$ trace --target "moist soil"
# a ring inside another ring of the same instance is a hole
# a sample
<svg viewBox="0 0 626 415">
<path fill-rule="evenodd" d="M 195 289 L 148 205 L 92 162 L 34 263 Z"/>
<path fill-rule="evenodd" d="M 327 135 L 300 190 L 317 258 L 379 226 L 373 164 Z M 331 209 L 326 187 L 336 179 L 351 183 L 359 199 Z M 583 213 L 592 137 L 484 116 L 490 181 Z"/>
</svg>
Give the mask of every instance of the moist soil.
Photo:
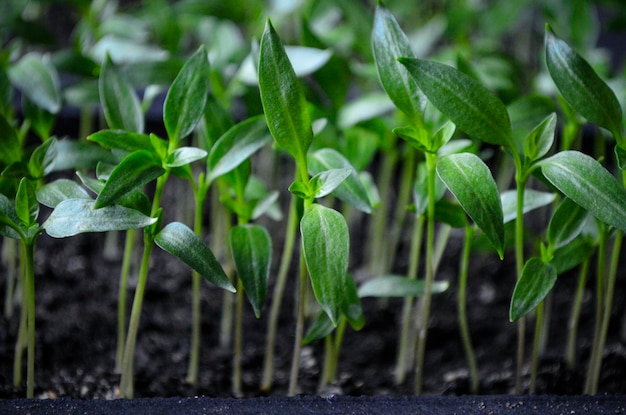
<svg viewBox="0 0 626 415">
<path fill-rule="evenodd" d="M 36 263 L 36 396 L 48 398 L 110 399 L 118 397 L 119 376 L 114 370 L 118 284 L 121 252 L 109 261 L 103 258 L 104 234 L 87 234 L 57 241 L 44 235 L 39 239 Z M 155 247 L 143 307 L 135 360 L 135 397 L 231 397 L 231 350 L 219 345 L 220 318 L 224 293 L 205 282 L 202 287 L 203 327 L 202 349 L 198 383 L 192 386 L 185 381 L 189 351 L 191 300 L 191 272 L 175 259 Z M 412 374 L 403 385 L 395 385 L 393 374 L 403 299 L 364 298 L 362 303 L 367 325 L 359 332 L 346 330 L 336 382 L 321 390 L 317 387 L 323 359 L 323 341 L 303 348 L 298 392 L 304 395 L 403 396 L 412 394 Z M 480 254 L 472 259 L 468 290 L 468 320 L 480 372 L 480 395 L 513 394 L 517 335 L 517 325 L 508 321 L 509 300 L 514 286 L 514 267 L 512 254 L 500 262 L 495 255 Z M 450 290 L 434 297 L 428 333 L 423 392 L 435 395 L 465 395 L 470 393 L 467 367 L 460 339 L 456 314 L 456 275 L 461 236 L 453 232 L 436 279 L 451 281 Z M 577 368 L 568 368 L 564 360 L 567 322 L 576 287 L 576 271 L 560 276 L 553 291 L 551 324 L 547 344 L 540 361 L 536 390 L 538 394 L 581 395 L 594 327 L 594 278 L 589 279 L 581 315 L 577 348 Z M 624 331 L 626 275 L 620 271 L 598 393 L 626 395 L 626 353 Z M 258 321 L 246 303 L 244 324 L 243 371 L 243 393 L 245 397 L 261 396 L 259 389 L 265 347 L 266 313 Z M 276 396 L 286 395 L 294 330 L 293 283 L 285 294 L 276 347 L 276 366 L 274 386 L 269 395 Z M 19 308 L 15 307 L 12 318 L 2 317 L 0 329 L 0 398 L 22 398 L 26 391 L 12 385 L 14 345 L 19 321 Z M 529 327 L 527 334 L 527 351 L 531 349 L 532 331 Z M 406 247 L 400 246 L 400 262 L 406 261 Z M 528 364 L 524 376 L 524 386 L 527 392 L 529 376 Z M 2 279 L 3 298 L 6 285 Z M 350 266 L 358 270 L 359 263 Z"/>
</svg>

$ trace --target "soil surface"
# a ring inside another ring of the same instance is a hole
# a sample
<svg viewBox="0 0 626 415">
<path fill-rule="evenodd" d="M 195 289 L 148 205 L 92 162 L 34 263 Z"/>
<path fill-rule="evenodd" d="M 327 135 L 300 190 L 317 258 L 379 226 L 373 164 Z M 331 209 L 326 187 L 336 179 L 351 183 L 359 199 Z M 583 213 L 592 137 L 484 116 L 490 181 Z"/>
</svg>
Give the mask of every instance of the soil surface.
<svg viewBox="0 0 626 415">
<path fill-rule="evenodd" d="M 36 343 L 36 397 L 109 398 L 118 397 L 119 375 L 114 372 L 114 357 L 116 342 L 116 313 L 120 259 L 103 260 L 104 235 L 88 234 L 60 240 L 42 236 L 39 241 L 36 265 L 37 338 Z M 135 397 L 231 397 L 231 351 L 219 346 L 218 336 L 223 293 L 207 284 L 203 283 L 203 343 L 198 384 L 193 387 L 185 382 L 190 335 L 191 281 L 189 269 L 156 247 L 142 314 L 135 361 Z M 318 381 L 323 359 L 323 341 L 304 348 L 299 381 L 299 393 L 309 395 L 379 395 L 402 396 L 412 394 L 412 374 L 404 385 L 395 385 L 393 372 L 395 361 L 402 299 L 366 299 L 362 300 L 367 323 L 361 332 L 346 331 L 336 382 L 323 390 L 318 390 Z M 517 325 L 508 322 L 509 301 L 514 284 L 512 254 L 500 262 L 493 254 L 473 258 L 468 287 L 468 319 L 480 371 L 480 394 L 512 394 Z M 442 395 L 469 395 L 469 381 L 456 318 L 456 272 L 460 237 L 453 232 L 449 248 L 436 278 L 451 281 L 451 289 L 434 298 L 427 343 L 424 393 Z M 560 276 L 553 292 L 551 327 L 545 353 L 541 357 L 537 387 L 538 394 L 581 395 L 594 326 L 593 277 L 589 280 L 580 321 L 577 368 L 569 369 L 563 359 L 567 322 L 576 283 L 576 272 Z M 626 274 L 620 272 L 599 389 L 599 393 L 626 394 L 626 352 L 624 332 Z M 267 314 L 257 321 L 246 303 L 244 332 L 243 389 L 245 397 L 260 396 L 259 387 L 262 372 Z M 286 395 L 294 329 L 292 285 L 286 293 L 276 349 L 277 364 L 272 396 Z M 16 306 L 12 318 L 1 317 L 0 323 L 0 398 L 22 398 L 26 391 L 11 386 L 14 348 L 20 313 Z M 532 322 L 527 334 L 527 351 L 532 339 Z M 524 385 L 527 389 L 529 375 L 526 369 Z M 2 280 L 3 298 L 6 285 Z"/>
</svg>

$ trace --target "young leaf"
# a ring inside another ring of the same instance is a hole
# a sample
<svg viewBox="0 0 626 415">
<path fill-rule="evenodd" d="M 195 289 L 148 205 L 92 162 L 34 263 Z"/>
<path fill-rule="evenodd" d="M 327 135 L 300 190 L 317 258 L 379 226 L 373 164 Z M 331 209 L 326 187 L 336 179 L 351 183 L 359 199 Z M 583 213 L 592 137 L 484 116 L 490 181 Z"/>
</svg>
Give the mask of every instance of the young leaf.
<svg viewBox="0 0 626 415">
<path fill-rule="evenodd" d="M 515 287 L 511 301 L 510 308 L 510 321 L 512 322 L 517 320 L 533 310 L 541 303 L 548 294 L 556 282 L 557 274 L 555 267 L 549 263 L 545 263 L 538 258 L 531 258 L 525 265 L 523 269 L 522 274 Z"/>
<path fill-rule="evenodd" d="M 256 317 L 259 318 L 261 314 L 261 310 L 265 301 L 268 285 L 268 279 L 271 262 L 271 240 L 268 233 L 263 227 L 256 225 L 248 225 L 244 226 L 236 226 L 231 229 L 229 237 L 230 247 L 237 270 L 237 275 L 241 280 L 246 294 L 254 310 Z"/>
<path fill-rule="evenodd" d="M 327 313 L 323 311 L 318 314 L 318 318 L 314 321 L 313 325 L 309 328 L 302 341 L 302 345 L 307 345 L 324 338 L 330 334 L 335 328 Z"/>
<path fill-rule="evenodd" d="M 310 183 L 310 187 L 313 191 L 313 198 L 321 198 L 331 193 L 350 175 L 353 170 L 352 168 L 340 168 L 338 169 L 332 169 L 324 171 L 311 178 Z"/>
<path fill-rule="evenodd" d="M 553 215 L 550 221 L 548 229 L 547 237 L 549 245 L 556 249 L 561 247 L 567 244 L 579 235 L 586 223 L 589 216 L 589 212 L 569 198 L 565 198 Z"/>
<path fill-rule="evenodd" d="M 268 143 L 272 139 L 267 128 L 266 122 L 263 115 L 247 119 L 231 128 L 223 135 L 222 135 L 212 147 L 207 162 L 208 170 L 207 181 L 211 181 L 231 171 L 257 151 Z"/>
<path fill-rule="evenodd" d="M 111 129 L 116 129 L 128 131 L 136 133 L 142 133 L 144 129 L 144 119 L 139 100 L 132 87 L 115 66 L 108 55 L 107 56 L 102 67 L 99 79 L 99 87 L 100 101 L 107 123 Z"/>
<path fill-rule="evenodd" d="M 15 200 L 15 210 L 23 226 L 29 227 L 35 224 L 39 213 L 39 203 L 36 197 L 36 182 L 27 178 L 22 178 L 19 184 Z"/>
<path fill-rule="evenodd" d="M 550 262 L 555 268 L 558 276 L 569 270 L 577 266 L 592 256 L 596 251 L 596 243 L 593 238 L 586 235 L 580 235 L 565 245 L 555 250 L 552 258 Z"/>
<path fill-rule="evenodd" d="M 58 179 L 39 188 L 36 192 L 37 201 L 45 206 L 52 208 L 56 207 L 61 201 L 68 199 L 92 199 L 84 188 L 74 181 L 67 179 Z"/>
<path fill-rule="evenodd" d="M 348 160 L 340 153 L 333 149 L 327 148 L 323 148 L 309 155 L 308 160 L 308 165 L 310 173 L 314 175 L 320 173 L 324 170 L 350 168 L 350 175 L 333 191 L 333 195 L 355 208 L 367 213 L 371 213 L 372 209 L 367 192 L 358 175 Z"/>
<path fill-rule="evenodd" d="M 421 123 L 426 105 L 426 98 L 418 86 L 416 82 L 400 64 L 397 60 L 398 56 L 413 58 L 414 55 L 407 37 L 390 11 L 379 3 L 375 12 L 371 41 L 373 54 L 381 84 L 395 105 L 406 114 L 409 119 Z"/>
<path fill-rule="evenodd" d="M 502 208 L 498 189 L 489 169 L 479 157 L 470 153 L 450 154 L 440 159 L 437 164 L 436 169 L 439 176 L 456 198 L 465 211 L 476 224 L 484 233 L 493 245 L 502 259 L 504 246 L 504 226 Z"/>
<path fill-rule="evenodd" d="M 213 284 L 219 287 L 232 292 L 236 291 L 209 247 L 189 228 L 185 225 L 179 222 L 172 222 L 163 228 L 156 236 L 154 241 L 162 249 L 178 258 Z"/>
<path fill-rule="evenodd" d="M 602 222 L 621 230 L 626 230 L 626 191 L 608 171 L 604 168 L 592 157 L 576 151 L 563 151 L 541 162 L 540 166 L 545 177 L 558 189 L 569 198 L 581 206 Z"/>
<path fill-rule="evenodd" d="M 259 65 L 259 85 L 262 104 L 269 129 L 278 146 L 289 153 L 299 164 L 306 165 L 306 155 L 313 139 L 313 134 L 306 100 L 301 86 L 291 65 L 278 35 L 268 19 L 261 39 Z"/>
<path fill-rule="evenodd" d="M 99 194 L 97 198 L 95 207 L 96 209 L 114 204 L 126 195 L 139 188 L 162 175 L 166 171 L 161 167 L 161 163 L 156 159 L 152 153 L 144 150 L 140 150 L 130 154 L 120 162 L 118 166 L 113 170 L 104 187 Z"/>
<path fill-rule="evenodd" d="M 532 162 L 540 159 L 548 153 L 553 144 L 557 118 L 555 113 L 551 113 L 539 125 L 538 124 L 526 138 L 524 142 L 524 156 Z"/>
<path fill-rule="evenodd" d="M 332 321 L 336 326 L 343 310 L 343 306 L 346 296 L 346 281 L 349 277 L 347 272 L 349 249 L 349 234 L 347 225 L 343 216 L 336 211 L 314 203 L 303 216 L 300 225 L 302 240 L 302 249 L 316 299 Z"/>
<path fill-rule="evenodd" d="M 133 152 L 139 150 L 143 150 L 154 151 L 151 141 L 148 135 L 125 130 L 102 130 L 88 136 L 87 139 L 97 143 L 102 147 L 106 149 L 119 149 L 128 152 Z"/>
<path fill-rule="evenodd" d="M 163 109 L 163 119 L 169 139 L 176 141 L 186 137 L 191 132 L 202 117 L 209 90 L 209 81 L 210 69 L 205 47 L 200 47 L 187 61 L 173 82 L 166 97 Z"/>
<path fill-rule="evenodd" d="M 184 166 L 207 157 L 207 152 L 199 148 L 193 147 L 180 147 L 170 154 L 164 164 L 167 167 L 171 168 Z"/>
<path fill-rule="evenodd" d="M 570 47 L 567 43 L 556 36 L 548 24 L 546 25 L 545 34 L 546 56 L 547 67 L 554 82 L 565 99 L 575 110 L 590 121 L 609 130 L 618 141 L 622 136 L 622 111 L 618 100 L 615 94 L 610 88 L 595 72 L 587 62 Z M 619 145 L 625 145 L 621 141 Z"/>
<path fill-rule="evenodd" d="M 524 196 L 523 213 L 525 214 L 531 211 L 547 205 L 553 202 L 556 196 L 554 193 L 543 192 L 531 189 L 526 189 L 524 192 Z M 516 219 L 517 200 L 517 191 L 515 190 L 504 191 L 500 196 L 502 206 L 503 216 L 503 220 L 505 224 Z"/>
<path fill-rule="evenodd" d="M 398 59 L 406 67 L 413 78 L 430 102 L 452 121 L 458 128 L 466 133 L 471 137 L 491 144 L 500 145 L 510 149 L 514 149 L 510 120 L 505 106 L 500 100 L 476 80 L 447 65 L 419 59 L 402 58 Z"/>
<path fill-rule="evenodd" d="M 19 89 L 32 101 L 39 106 L 51 113 L 55 114 L 60 110 L 61 106 L 60 89 L 58 75 L 53 66 L 49 64 L 45 58 L 39 54 L 34 52 L 23 56 L 20 60 L 8 69 L 8 74 L 12 83 Z"/>
<path fill-rule="evenodd" d="M 136 210 L 116 205 L 95 209 L 95 200 L 81 199 L 66 199 L 59 203 L 41 227 L 51 236 L 57 238 L 69 237 L 77 234 L 91 232 L 105 232 L 117 230 L 139 229 L 154 224 L 157 219 L 146 216 Z"/>
<path fill-rule="evenodd" d="M 30 177 L 37 179 L 44 177 L 47 174 L 51 172 L 55 160 L 58 152 L 56 147 L 57 142 L 56 138 L 50 137 L 43 143 L 35 148 L 29 159 L 28 166 Z"/>
<path fill-rule="evenodd" d="M 372 297 L 418 297 L 423 295 L 425 291 L 425 284 L 423 280 L 414 280 L 403 276 L 390 275 L 372 279 L 363 284 L 358 291 L 359 298 Z M 446 291 L 449 285 L 448 281 L 433 281 L 432 293 L 437 294 Z"/>
</svg>

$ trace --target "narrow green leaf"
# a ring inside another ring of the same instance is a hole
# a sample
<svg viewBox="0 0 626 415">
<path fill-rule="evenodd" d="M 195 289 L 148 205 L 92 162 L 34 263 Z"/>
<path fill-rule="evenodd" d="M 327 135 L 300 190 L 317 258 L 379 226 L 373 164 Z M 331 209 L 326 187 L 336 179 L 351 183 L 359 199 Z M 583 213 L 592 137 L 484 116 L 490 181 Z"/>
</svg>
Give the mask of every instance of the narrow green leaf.
<svg viewBox="0 0 626 415">
<path fill-rule="evenodd" d="M 358 291 L 358 295 L 362 298 L 369 297 L 418 297 L 424 295 L 425 289 L 425 282 L 422 280 L 410 279 L 404 276 L 390 275 L 375 278 L 368 281 L 361 286 Z M 435 294 L 441 293 L 447 290 L 449 286 L 449 281 L 434 281 L 432 287 L 432 293 Z"/>
<path fill-rule="evenodd" d="M 542 302 L 549 293 L 556 282 L 557 276 L 556 268 L 549 263 L 545 263 L 538 258 L 531 258 L 525 265 L 523 269 L 522 274 L 515 287 L 511 301 L 510 308 L 510 321 L 515 321 L 532 311 Z"/>
<path fill-rule="evenodd" d="M 265 119 L 262 115 L 250 118 L 234 126 L 221 136 L 213 146 L 208 157 L 207 162 L 208 170 L 207 181 L 211 181 L 229 172 L 235 168 L 261 148 L 270 142 L 272 138 L 267 128 Z"/>
<path fill-rule="evenodd" d="M 58 153 L 57 142 L 56 138 L 51 137 L 35 148 L 28 162 L 28 169 L 31 177 L 37 179 L 42 178 L 51 172 L 54 166 L 54 162 Z"/>
<path fill-rule="evenodd" d="M 336 325 L 342 313 L 346 294 L 346 287 L 348 275 L 349 237 L 348 227 L 343 216 L 336 211 L 314 203 L 303 216 L 300 225 L 302 240 L 302 249 L 316 299 L 332 321 Z"/>
<path fill-rule="evenodd" d="M 600 221 L 621 230 L 626 230 L 626 191 L 611 174 L 594 159 L 588 155 L 575 151 L 563 151 L 539 163 L 543 174 L 561 192 L 588 211 Z"/>
<path fill-rule="evenodd" d="M 536 126 L 526 138 L 524 142 L 524 156 L 531 162 L 533 162 L 540 159 L 548 153 L 553 144 L 557 118 L 555 113 L 551 113 L 540 123 Z"/>
<path fill-rule="evenodd" d="M 531 211 L 550 204 L 553 202 L 556 196 L 554 193 L 543 192 L 531 189 L 526 189 L 524 192 L 524 196 L 523 213 L 525 214 Z M 504 191 L 500 196 L 503 213 L 503 220 L 505 224 L 516 219 L 517 213 L 516 214 L 517 204 L 517 191 L 515 190 Z"/>
<path fill-rule="evenodd" d="M 419 59 L 401 58 L 398 60 L 404 64 L 413 78 L 430 102 L 452 121 L 458 128 L 466 133 L 471 137 L 491 144 L 500 145 L 510 149 L 514 149 L 510 120 L 505 106 L 499 99 L 477 81 L 452 67 L 439 63 Z"/>
<path fill-rule="evenodd" d="M 15 209 L 15 205 L 4 195 L 0 193 L 0 235 L 14 239 L 20 239 L 20 234 L 15 230 L 20 228 L 20 220 Z"/>
<path fill-rule="evenodd" d="M 148 135 L 124 130 L 102 130 L 88 136 L 87 139 L 97 143 L 102 147 L 106 149 L 118 149 L 129 152 L 133 152 L 139 150 L 144 150 L 153 151 L 153 147 L 150 139 Z"/>
<path fill-rule="evenodd" d="M 139 229 L 154 224 L 157 219 L 146 216 L 136 210 L 117 205 L 95 209 L 95 201 L 86 199 L 66 199 L 59 203 L 41 227 L 51 236 L 57 238 L 69 237 L 78 234 L 92 232 L 105 232 L 117 230 Z"/>
<path fill-rule="evenodd" d="M 547 117 L 551 113 L 555 111 L 555 105 L 552 99 L 543 95 L 533 94 L 535 95 L 524 96 L 514 101 L 506 107 L 510 117 L 513 137 L 518 153 L 523 154 L 524 150 L 524 143 L 529 131 L 531 131 Z"/>
<path fill-rule="evenodd" d="M 207 157 L 207 152 L 199 148 L 193 147 L 180 147 L 170 154 L 164 164 L 167 167 L 171 168 L 184 166 Z"/>
<path fill-rule="evenodd" d="M 352 168 L 340 168 L 338 169 L 332 169 L 320 172 L 310 179 L 310 188 L 314 191 L 313 198 L 321 198 L 331 193 L 347 179 L 353 170 Z"/>
<path fill-rule="evenodd" d="M 334 331 L 335 327 L 327 314 L 323 311 L 319 313 L 317 318 L 312 325 L 308 330 L 305 335 L 302 341 L 302 345 L 307 345 L 324 338 Z"/>
<path fill-rule="evenodd" d="M 111 129 L 117 129 L 137 133 L 142 133 L 144 129 L 144 119 L 139 100 L 130 83 L 124 78 L 107 55 L 102 67 L 99 79 L 99 87 L 100 101 L 107 123 Z"/>
<path fill-rule="evenodd" d="M 179 222 L 172 222 L 163 228 L 155 237 L 155 243 L 162 249 L 178 258 L 213 284 L 228 291 L 234 292 L 236 291 L 219 263 L 210 249 L 201 238 L 196 235 L 190 228 Z"/>
<path fill-rule="evenodd" d="M 553 257 L 550 263 L 555 267 L 558 276 L 569 270 L 572 269 L 591 257 L 596 251 L 596 244 L 595 240 L 587 235 L 579 235 L 579 236 L 554 251 Z"/>
<path fill-rule="evenodd" d="M 390 11 L 380 4 L 376 8 L 371 40 L 373 55 L 381 84 L 395 105 L 411 120 L 421 124 L 423 120 L 423 115 L 426 105 L 426 98 L 415 81 L 396 59 L 400 57 L 415 58 L 407 37 Z"/>
<path fill-rule="evenodd" d="M 305 165 L 307 153 L 313 139 L 313 134 L 307 104 L 303 90 L 289 61 L 279 37 L 268 19 L 261 39 L 259 65 L 259 85 L 262 104 L 269 129 L 278 146 L 289 153 L 299 164 Z"/>
<path fill-rule="evenodd" d="M 550 27 L 546 25 L 545 33 L 546 61 L 549 72 L 558 89 L 570 105 L 579 113 L 590 121 L 609 130 L 618 141 L 622 136 L 622 111 L 618 100 L 615 94 L 610 88 L 596 73 L 587 62 L 564 41 L 556 36 Z M 621 141 L 620 146 L 625 144 Z"/>
<path fill-rule="evenodd" d="M 162 175 L 166 171 L 161 167 L 161 163 L 149 152 L 144 150 L 140 150 L 130 154 L 121 161 L 117 167 L 113 170 L 104 187 L 99 194 L 96 203 L 96 209 L 114 204 L 128 194 Z"/>
<path fill-rule="evenodd" d="M 36 197 L 36 189 L 37 183 L 34 181 L 27 178 L 21 178 L 17 192 L 15 202 L 15 207 L 18 218 L 19 217 L 21 224 L 25 227 L 29 227 L 36 224 L 36 222 L 39 212 L 39 203 Z"/>
<path fill-rule="evenodd" d="M 334 149 L 327 148 L 323 148 L 309 155 L 308 160 L 308 164 L 309 172 L 314 175 L 318 174 L 325 170 L 336 169 L 350 169 L 350 174 L 341 182 L 337 188 L 333 190 L 332 194 L 353 207 L 367 213 L 371 213 L 372 207 L 367 192 L 360 179 L 357 172 L 343 155 Z"/>
<path fill-rule="evenodd" d="M 345 295 L 342 309 L 343 315 L 348 321 L 352 328 L 357 331 L 362 329 L 365 324 L 365 316 L 364 316 L 360 298 L 358 294 L 358 290 L 355 282 L 352 276 L 348 274 L 345 287 Z"/>
<path fill-rule="evenodd" d="M 236 226 L 231 229 L 229 237 L 230 247 L 237 271 L 238 276 L 241 280 L 246 294 L 254 310 L 256 317 L 259 318 L 266 298 L 272 251 L 271 240 L 267 231 L 263 227 L 256 225 L 247 225 L 243 226 Z"/>
<path fill-rule="evenodd" d="M 60 110 L 61 106 L 60 89 L 58 75 L 53 66 L 49 63 L 45 57 L 37 53 L 33 52 L 25 55 L 17 62 L 8 69 L 8 75 L 12 83 L 19 89 L 32 101 L 39 106 L 51 113 L 55 114 Z"/>
<path fill-rule="evenodd" d="M 61 201 L 68 199 L 92 199 L 84 188 L 74 181 L 67 179 L 59 179 L 46 184 L 36 190 L 36 196 L 38 201 L 45 206 L 52 208 L 55 208 Z"/>
<path fill-rule="evenodd" d="M 578 236 L 583 229 L 589 217 L 589 212 L 581 206 L 576 203 L 569 198 L 565 198 L 553 215 L 549 224 L 547 236 L 548 243 L 555 249 L 562 247 Z"/>
<path fill-rule="evenodd" d="M 163 120 L 170 140 L 178 141 L 190 134 L 202 117 L 209 90 L 210 72 L 208 58 L 204 47 L 200 47 L 187 61 L 173 82 L 166 97 L 163 109 Z"/>
<path fill-rule="evenodd" d="M 502 259 L 504 246 L 504 225 L 502 207 L 497 186 L 488 167 L 478 156 L 470 153 L 450 154 L 440 159 L 437 164 L 436 169 L 439 176 L 459 202 L 465 211 L 487 237 L 493 245 Z"/>
</svg>

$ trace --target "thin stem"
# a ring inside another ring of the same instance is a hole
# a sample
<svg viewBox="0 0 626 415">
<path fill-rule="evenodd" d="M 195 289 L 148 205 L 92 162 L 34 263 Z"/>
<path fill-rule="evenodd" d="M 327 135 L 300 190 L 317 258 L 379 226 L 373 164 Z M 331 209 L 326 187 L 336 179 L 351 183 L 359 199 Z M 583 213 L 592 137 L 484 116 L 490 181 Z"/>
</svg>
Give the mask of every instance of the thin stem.
<svg viewBox="0 0 626 415">
<path fill-rule="evenodd" d="M 472 239 L 475 231 L 473 226 L 467 225 L 465 228 L 465 240 L 461 260 L 459 275 L 459 282 L 457 302 L 457 306 L 460 332 L 470 372 L 470 392 L 477 395 L 479 386 L 479 380 L 477 364 L 472 344 L 467 320 L 466 305 L 466 290 L 468 274 L 468 268 Z"/>
<path fill-rule="evenodd" d="M 517 197 L 516 212 L 515 235 L 516 271 L 516 277 L 518 281 L 521 277 L 524 265 L 524 220 L 523 213 L 526 178 L 521 175 L 521 161 L 516 160 L 516 177 Z M 518 320 L 518 338 L 516 364 L 515 387 L 515 394 L 522 394 L 522 375 L 525 352 L 525 330 L 526 322 L 524 316 Z"/>
<path fill-rule="evenodd" d="M 16 287 L 16 281 L 18 280 L 17 249 L 17 240 L 10 238 L 4 238 L 2 246 L 1 260 L 6 266 L 6 286 L 4 310 L 5 318 L 9 319 L 12 317 L 15 304 L 14 303 L 15 299 L 14 299 Z"/>
<path fill-rule="evenodd" d="M 120 275 L 120 280 L 118 296 L 118 323 L 117 344 L 115 366 L 115 373 L 121 373 L 122 367 L 125 340 L 126 326 L 126 311 L 127 291 L 128 281 L 134 248 L 134 244 L 135 230 L 131 229 L 126 232 L 124 252 Z"/>
<path fill-rule="evenodd" d="M 432 295 L 432 286 L 434 279 L 434 247 L 435 225 L 435 180 L 436 154 L 426 153 L 427 170 L 428 170 L 427 186 L 429 196 L 427 214 L 426 261 L 425 288 L 424 294 L 422 298 L 421 319 L 418 331 L 418 339 L 415 369 L 415 394 L 418 395 L 422 393 L 422 386 L 423 368 L 427 336 L 428 325 Z"/>
<path fill-rule="evenodd" d="M 530 378 L 529 393 L 534 394 L 536 390 L 536 382 L 538 366 L 540 344 L 541 342 L 541 334 L 544 317 L 544 302 L 542 301 L 537 307 L 534 338 L 531 361 L 531 369 Z"/>
<path fill-rule="evenodd" d="M 244 289 L 243 284 L 240 278 L 238 278 L 237 285 L 237 298 L 235 308 L 235 319 L 234 342 L 233 364 L 232 383 L 232 392 L 235 397 L 242 397 L 242 376 L 241 363 L 243 339 L 243 315 L 244 293 Z"/>
<path fill-rule="evenodd" d="M 568 321 L 568 334 L 565 357 L 567 364 L 570 369 L 574 369 L 576 365 L 576 343 L 579 318 L 582 306 L 582 301 L 587 280 L 590 263 L 590 259 L 586 259 L 583 263 L 580 269 L 576 292 L 569 320 Z"/>
<path fill-rule="evenodd" d="M 304 320 L 307 285 L 307 270 L 302 249 L 300 252 L 300 269 L 298 285 L 298 297 L 297 306 L 298 310 L 297 314 L 292 361 L 288 391 L 288 396 L 294 396 L 297 391 L 298 379 L 302 346 L 302 339 L 304 331 Z"/>
<path fill-rule="evenodd" d="M 318 386 L 318 391 L 322 392 L 325 387 L 333 380 L 330 374 L 332 372 L 332 368 L 333 356 L 335 352 L 334 349 L 333 334 L 329 333 L 324 339 L 324 359 L 322 369 Z"/>
<path fill-rule="evenodd" d="M 26 398 L 34 398 L 35 368 L 35 286 L 34 263 L 34 242 L 25 242 L 24 246 L 25 260 L 25 280 L 26 284 L 23 288 L 25 304 L 27 308 L 27 391 Z"/>
</svg>

